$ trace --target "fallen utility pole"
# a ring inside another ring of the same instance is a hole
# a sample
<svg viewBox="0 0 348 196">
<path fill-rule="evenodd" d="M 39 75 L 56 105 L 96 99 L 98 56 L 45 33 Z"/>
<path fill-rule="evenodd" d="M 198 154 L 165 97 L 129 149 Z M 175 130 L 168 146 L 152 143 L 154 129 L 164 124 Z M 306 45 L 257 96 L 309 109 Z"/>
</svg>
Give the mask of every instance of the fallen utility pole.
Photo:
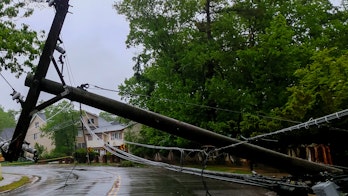
<svg viewBox="0 0 348 196">
<path fill-rule="evenodd" d="M 41 56 L 33 80 L 34 80 L 25 100 L 22 104 L 22 110 L 19 118 L 10 144 L 7 152 L 3 152 L 3 155 L 6 161 L 13 161 L 17 160 L 20 155 L 22 151 L 22 146 L 33 114 L 41 91 L 40 82 L 41 79 L 45 78 L 50 64 L 53 53 L 57 45 L 57 42 L 69 7 L 68 0 L 55 0 L 51 3 L 56 7 L 56 13 Z"/>
<path fill-rule="evenodd" d="M 138 108 L 124 103 L 89 92 L 81 88 L 76 88 L 68 86 L 63 86 L 62 84 L 46 79 L 41 79 L 40 84 L 41 90 L 51 94 L 58 95 L 65 93 L 65 98 L 82 103 L 89 106 L 132 120 L 168 133 L 203 144 L 209 144 L 218 147 L 222 147 L 237 143 L 241 143 L 239 140 L 222 135 L 216 133 L 190 124 L 149 111 Z M 317 174 L 321 172 L 339 173 L 343 173 L 342 170 L 329 166 L 312 162 L 302 159 L 291 157 L 281 153 L 248 143 L 243 143 L 232 148 L 225 149 L 230 153 L 240 157 L 245 158 L 272 166 L 286 171 L 292 174 Z M 31 88 L 35 83 L 35 78 L 29 75 L 26 80 L 25 85 Z"/>
</svg>

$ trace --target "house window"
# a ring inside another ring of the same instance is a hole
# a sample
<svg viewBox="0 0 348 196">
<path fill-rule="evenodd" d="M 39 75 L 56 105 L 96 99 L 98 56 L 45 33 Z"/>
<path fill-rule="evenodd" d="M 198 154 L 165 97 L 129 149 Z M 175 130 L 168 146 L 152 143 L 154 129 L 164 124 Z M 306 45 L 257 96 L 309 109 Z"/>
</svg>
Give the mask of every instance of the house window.
<svg viewBox="0 0 348 196">
<path fill-rule="evenodd" d="M 38 133 L 34 133 L 33 136 L 34 140 L 37 140 L 39 135 Z"/>
<path fill-rule="evenodd" d="M 111 134 L 111 140 L 120 139 L 122 139 L 122 133 L 120 132 L 114 132 L 112 133 Z"/>
<path fill-rule="evenodd" d="M 78 130 L 78 134 L 77 137 L 82 137 L 83 135 L 83 134 L 82 130 Z"/>
<path fill-rule="evenodd" d="M 92 136 L 91 135 L 87 135 L 88 141 L 91 141 L 92 140 Z"/>
<path fill-rule="evenodd" d="M 94 124 L 94 119 L 88 119 L 88 124 Z"/>
<path fill-rule="evenodd" d="M 122 132 L 118 132 L 118 138 L 117 136 L 118 139 L 122 139 Z"/>
<path fill-rule="evenodd" d="M 35 122 L 35 128 L 39 128 L 39 122 Z"/>
<path fill-rule="evenodd" d="M 77 148 L 86 148 L 86 144 L 84 143 L 78 143 L 77 146 Z"/>
</svg>

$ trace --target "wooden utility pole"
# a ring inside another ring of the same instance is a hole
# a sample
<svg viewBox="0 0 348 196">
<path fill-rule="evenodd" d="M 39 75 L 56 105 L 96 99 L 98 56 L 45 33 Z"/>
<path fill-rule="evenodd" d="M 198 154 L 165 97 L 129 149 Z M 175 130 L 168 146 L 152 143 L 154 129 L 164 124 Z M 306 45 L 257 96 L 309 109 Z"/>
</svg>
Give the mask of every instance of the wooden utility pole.
<svg viewBox="0 0 348 196">
<path fill-rule="evenodd" d="M 207 144 L 216 146 L 217 147 L 222 147 L 241 142 L 239 140 L 222 135 L 216 133 L 184 122 L 149 111 L 138 108 L 118 101 L 95 94 L 89 92 L 80 88 L 76 88 L 68 86 L 64 86 L 59 83 L 45 79 L 41 79 L 41 90 L 52 94 L 57 95 L 67 90 L 69 92 L 65 98 L 85 104 L 93 107 L 143 124 L 177 136 L 201 143 L 203 145 Z M 322 164 L 312 162 L 302 159 L 291 157 L 281 153 L 248 143 L 243 143 L 232 148 L 227 149 L 227 151 L 235 155 L 272 166 L 289 172 L 293 174 L 317 174 L 325 171 L 335 173 L 341 173 L 342 170 Z M 32 76 L 28 76 L 24 85 L 31 87 L 35 81 Z"/>
<path fill-rule="evenodd" d="M 41 80 L 45 78 L 50 64 L 53 53 L 57 45 L 57 43 L 66 15 L 68 11 L 69 3 L 68 5 L 69 0 L 54 0 L 51 5 L 56 7 L 56 13 L 41 56 L 34 76 L 32 85 L 27 95 L 26 100 L 22 104 L 22 110 L 10 144 L 7 152 L 3 153 L 6 161 L 13 161 L 17 160 L 19 156 L 22 151 L 22 147 L 29 125 L 32 118 L 33 114 L 35 114 L 36 106 L 41 90 Z"/>
</svg>

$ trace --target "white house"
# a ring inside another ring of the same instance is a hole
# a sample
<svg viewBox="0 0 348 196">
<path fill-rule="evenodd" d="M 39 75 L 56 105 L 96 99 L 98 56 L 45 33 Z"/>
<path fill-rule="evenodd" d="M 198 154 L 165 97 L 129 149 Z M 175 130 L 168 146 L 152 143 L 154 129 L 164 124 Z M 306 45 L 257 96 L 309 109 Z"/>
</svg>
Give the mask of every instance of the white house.
<svg viewBox="0 0 348 196">
<path fill-rule="evenodd" d="M 124 145 L 124 135 L 125 131 L 133 130 L 135 126 L 124 125 L 116 122 L 108 122 L 104 119 L 93 113 L 86 112 L 83 116 L 84 121 L 88 123 L 88 129 L 94 132 L 98 137 L 95 137 L 88 133 L 87 129 L 84 125 L 82 131 L 79 125 L 78 135 L 76 137 L 76 148 L 88 148 L 98 152 L 102 155 L 107 152 L 103 149 L 103 145 L 107 144 L 117 148 Z M 46 126 L 46 118 L 44 113 L 38 113 L 33 116 L 25 139 L 30 145 L 30 146 L 34 147 L 36 143 L 40 145 L 45 147 L 46 151 L 49 152 L 55 148 L 54 141 L 46 135 L 41 131 L 41 127 Z"/>
<path fill-rule="evenodd" d="M 41 113 L 36 113 L 31 120 L 25 140 L 26 142 L 30 143 L 30 146 L 33 147 L 36 145 L 34 144 L 38 144 L 44 147 L 47 152 L 49 152 L 55 148 L 55 146 L 53 143 L 51 138 L 43 133 L 41 130 L 42 127 L 46 125 L 46 118 L 45 114 Z"/>
<path fill-rule="evenodd" d="M 109 123 L 107 124 L 103 123 L 103 126 L 101 126 L 91 131 L 96 134 L 97 137 L 94 136 L 88 133 L 86 133 L 86 135 L 87 147 L 99 152 L 102 155 L 106 153 L 106 152 L 103 148 L 104 145 L 107 144 L 117 148 L 121 148 L 119 147 L 124 144 L 124 131 L 127 126 L 123 125 L 119 123 Z"/>
</svg>

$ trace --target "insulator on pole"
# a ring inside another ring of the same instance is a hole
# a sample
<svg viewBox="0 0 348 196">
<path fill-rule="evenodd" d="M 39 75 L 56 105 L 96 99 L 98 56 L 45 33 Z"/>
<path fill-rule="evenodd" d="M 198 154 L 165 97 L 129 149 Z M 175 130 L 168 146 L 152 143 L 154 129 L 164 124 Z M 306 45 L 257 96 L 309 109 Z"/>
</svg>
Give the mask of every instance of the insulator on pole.
<svg viewBox="0 0 348 196">
<path fill-rule="evenodd" d="M 55 49 L 60 53 L 63 54 L 67 53 L 66 52 L 63 48 L 58 45 L 57 44 Z"/>
<path fill-rule="evenodd" d="M 21 95 L 19 92 L 15 91 L 14 90 L 12 94 L 9 95 L 11 95 L 13 100 L 14 100 L 18 99 Z"/>
</svg>

